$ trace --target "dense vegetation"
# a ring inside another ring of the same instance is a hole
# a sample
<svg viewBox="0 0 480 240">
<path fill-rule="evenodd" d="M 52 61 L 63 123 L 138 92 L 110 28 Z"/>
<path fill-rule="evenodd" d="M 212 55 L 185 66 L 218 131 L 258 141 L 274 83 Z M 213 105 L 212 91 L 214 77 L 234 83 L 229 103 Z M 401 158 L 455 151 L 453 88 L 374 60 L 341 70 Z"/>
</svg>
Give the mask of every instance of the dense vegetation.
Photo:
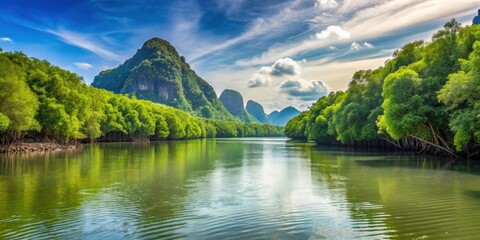
<svg viewBox="0 0 480 240">
<path fill-rule="evenodd" d="M 394 53 L 393 59 L 386 62 L 385 66 L 374 70 L 359 71 L 355 73 L 346 92 L 336 92 L 320 99 L 307 111 L 293 119 L 286 125 L 286 135 L 292 138 L 312 139 L 318 142 L 339 142 L 343 144 L 371 144 L 386 142 L 398 148 L 444 154 L 473 156 L 479 153 L 480 147 L 480 25 L 462 27 L 453 19 L 444 25 L 443 29 L 434 34 L 431 42 L 416 41 L 408 44 Z"/>
<path fill-rule="evenodd" d="M 135 55 L 116 68 L 103 71 L 94 79 L 92 86 L 108 90 L 116 93 L 127 94 L 130 96 L 135 96 L 139 99 L 144 99 L 174 107 L 193 114 L 194 116 L 227 120 L 237 120 L 225 108 L 219 100 L 213 88 L 204 80 L 197 75 L 190 67 L 184 57 L 180 56 L 174 47 L 168 41 L 158 38 L 153 38 L 145 42 Z"/>
<path fill-rule="evenodd" d="M 75 142 L 79 140 L 93 140 L 98 139 L 107 141 L 130 140 L 142 140 L 183 139 L 211 137 L 283 136 L 281 128 L 265 125 L 217 120 L 209 120 L 195 117 L 178 109 L 152 102 L 114 93 L 88 86 L 84 83 L 82 78 L 75 74 L 52 65 L 48 62 L 29 58 L 22 53 L 0 52 L 0 143 L 5 145 L 26 137 L 31 139 L 42 140 L 48 139 L 63 143 Z"/>
</svg>

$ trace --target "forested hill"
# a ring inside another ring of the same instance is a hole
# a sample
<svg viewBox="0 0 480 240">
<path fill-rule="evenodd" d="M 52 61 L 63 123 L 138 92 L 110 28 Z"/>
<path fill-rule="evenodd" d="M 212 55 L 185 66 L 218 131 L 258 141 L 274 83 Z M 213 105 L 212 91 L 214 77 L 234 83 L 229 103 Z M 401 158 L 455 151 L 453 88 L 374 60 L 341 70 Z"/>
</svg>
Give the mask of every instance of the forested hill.
<svg viewBox="0 0 480 240">
<path fill-rule="evenodd" d="M 433 35 L 432 42 L 415 41 L 394 52 L 393 59 L 386 62 L 385 66 L 374 70 L 359 71 L 355 73 L 346 91 L 333 93 L 320 99 L 306 112 L 291 120 L 286 127 L 286 135 L 293 138 L 307 138 L 322 143 L 339 141 L 344 144 L 363 145 L 374 145 L 383 141 L 399 148 L 404 149 L 453 155 L 462 155 L 478 158 L 480 147 L 480 25 L 462 27 L 453 20 L 445 24 L 444 28 Z"/>
<path fill-rule="evenodd" d="M 62 143 L 75 142 L 80 139 L 89 140 L 97 139 L 107 141 L 181 139 L 212 137 L 278 136 L 283 134 L 281 128 L 265 125 L 227 121 L 198 118 L 180 110 L 160 104 L 118 94 L 88 86 L 83 82 L 82 78 L 75 74 L 52 65 L 49 62 L 27 57 L 24 53 L 0 52 L 0 144 L 5 145 L 26 138 L 37 141 L 52 140 Z"/>
<path fill-rule="evenodd" d="M 197 116 L 218 119 L 234 120 L 235 118 L 227 111 L 219 100 L 213 88 L 204 80 L 198 76 L 190 67 L 184 57 L 180 56 L 174 47 L 168 41 L 158 38 L 153 38 L 145 42 L 135 55 L 116 68 L 103 71 L 94 79 L 92 86 L 105 89 L 116 93 L 127 94 L 135 96 L 139 99 L 144 99 L 164 104 L 192 113 Z"/>
</svg>

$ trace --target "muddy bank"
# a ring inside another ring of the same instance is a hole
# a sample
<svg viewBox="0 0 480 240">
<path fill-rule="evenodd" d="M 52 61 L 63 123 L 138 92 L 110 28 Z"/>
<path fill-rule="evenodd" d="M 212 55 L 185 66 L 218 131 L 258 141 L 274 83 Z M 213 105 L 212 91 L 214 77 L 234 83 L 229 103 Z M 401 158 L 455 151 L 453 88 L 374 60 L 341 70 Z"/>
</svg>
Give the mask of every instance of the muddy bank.
<svg viewBox="0 0 480 240">
<path fill-rule="evenodd" d="M 66 151 L 75 150 L 83 148 L 83 145 L 79 144 L 72 144 L 64 145 L 51 142 L 39 142 L 37 143 L 16 143 L 12 144 L 9 146 L 1 146 L 0 144 L 0 153 L 11 153 L 32 152 L 36 152 L 57 151 Z"/>
</svg>

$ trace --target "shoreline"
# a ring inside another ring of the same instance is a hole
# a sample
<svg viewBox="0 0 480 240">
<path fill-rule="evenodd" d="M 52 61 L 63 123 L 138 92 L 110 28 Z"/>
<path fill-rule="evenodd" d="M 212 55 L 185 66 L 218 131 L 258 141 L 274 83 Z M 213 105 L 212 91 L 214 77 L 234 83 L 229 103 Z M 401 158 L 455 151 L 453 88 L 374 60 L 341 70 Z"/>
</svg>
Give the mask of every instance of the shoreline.
<svg viewBox="0 0 480 240">
<path fill-rule="evenodd" d="M 52 142 L 18 142 L 20 143 L 15 143 L 8 146 L 0 145 L 0 154 L 19 153 L 44 152 L 65 151 L 71 151 L 80 149 L 84 148 L 82 144 L 60 144 Z"/>
<path fill-rule="evenodd" d="M 32 153 L 50 152 L 65 151 L 73 151 L 83 149 L 85 143 L 80 142 L 75 144 L 61 144 L 53 142 L 44 141 L 34 142 L 28 142 L 20 142 L 14 143 L 8 146 L 4 145 L 0 145 L 0 154 Z M 138 139 L 127 141 L 129 140 L 123 140 L 111 141 L 97 141 L 94 143 L 122 143 L 120 142 L 129 143 L 144 143 L 148 142 L 171 141 L 175 141 L 194 140 L 192 139 L 186 139 L 164 140 L 144 140 L 146 139 L 138 140 Z M 200 137 L 195 139 L 201 139 Z M 243 137 L 246 138 L 250 138 L 250 137 Z M 251 137 L 252 139 L 256 137 Z M 217 139 L 222 139 L 221 137 Z M 228 139 L 227 137 L 223 139 Z"/>
</svg>

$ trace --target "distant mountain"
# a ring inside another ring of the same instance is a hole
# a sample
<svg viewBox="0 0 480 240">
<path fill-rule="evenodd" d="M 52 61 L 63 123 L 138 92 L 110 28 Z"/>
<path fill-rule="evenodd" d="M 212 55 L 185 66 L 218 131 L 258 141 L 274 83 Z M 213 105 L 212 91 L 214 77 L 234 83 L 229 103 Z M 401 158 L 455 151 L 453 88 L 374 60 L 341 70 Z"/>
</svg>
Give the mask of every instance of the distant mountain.
<svg viewBox="0 0 480 240">
<path fill-rule="evenodd" d="M 268 117 L 266 114 L 262 105 L 254 101 L 250 100 L 247 103 L 246 107 L 246 111 L 250 114 L 258 121 L 261 123 L 267 123 L 269 122 Z"/>
<path fill-rule="evenodd" d="M 92 86 L 105 89 L 117 93 L 133 95 L 140 99 L 145 99 L 175 107 L 197 115 L 209 118 L 226 119 L 235 119 L 221 103 L 212 87 L 195 73 L 186 62 L 184 57 L 179 55 L 175 48 L 168 41 L 158 38 L 152 38 L 146 42 L 136 53 L 133 57 L 127 60 L 122 64 L 115 68 L 103 71 L 94 79 Z"/>
<path fill-rule="evenodd" d="M 267 116 L 269 120 L 269 121 L 278 119 L 278 118 L 280 114 L 280 112 L 276 110 L 274 111 L 267 115 Z"/>
<path fill-rule="evenodd" d="M 256 120 L 250 114 L 246 112 L 244 108 L 244 104 L 242 95 L 238 92 L 234 90 L 229 89 L 225 89 L 221 94 L 219 98 L 221 102 L 230 113 L 234 116 L 239 118 L 243 121 L 248 122 L 256 122 Z"/>
<path fill-rule="evenodd" d="M 290 106 L 280 111 L 281 112 L 275 111 L 273 112 L 268 115 L 269 120 L 270 124 L 277 126 L 285 126 L 289 120 L 299 115 L 301 112 L 295 108 Z"/>
</svg>

